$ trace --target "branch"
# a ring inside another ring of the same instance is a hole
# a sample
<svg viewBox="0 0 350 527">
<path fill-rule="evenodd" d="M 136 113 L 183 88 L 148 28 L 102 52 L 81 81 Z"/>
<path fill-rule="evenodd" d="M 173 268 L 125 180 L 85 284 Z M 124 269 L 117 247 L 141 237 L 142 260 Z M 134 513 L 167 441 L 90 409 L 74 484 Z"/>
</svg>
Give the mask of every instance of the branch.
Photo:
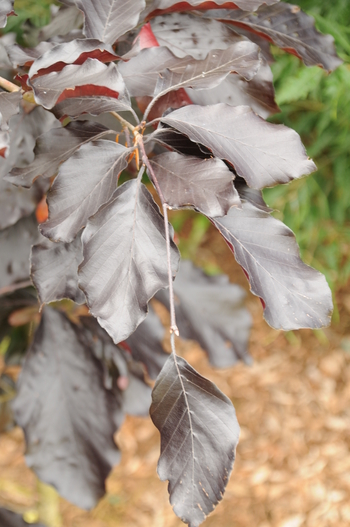
<svg viewBox="0 0 350 527">
<path fill-rule="evenodd" d="M 21 89 L 21 87 L 16 85 L 13 83 L 2 77 L 0 77 L 0 87 L 9 92 L 13 92 L 20 91 Z"/>
<path fill-rule="evenodd" d="M 28 281 L 19 282 L 9 286 L 4 287 L 0 289 L 0 296 L 3 295 L 14 292 L 15 291 L 19 289 L 25 288 L 31 286 L 33 286 L 33 284 L 31 280 L 26 280 Z"/>
<path fill-rule="evenodd" d="M 137 139 L 137 143 L 140 149 L 143 163 L 147 168 L 161 200 L 163 211 L 165 231 L 167 255 L 168 278 L 170 307 L 170 333 L 179 336 L 179 331 L 176 323 L 175 308 L 173 284 L 173 280 L 171 266 L 171 252 L 169 228 L 168 213 L 169 206 L 165 200 L 157 179 L 146 153 L 143 141 L 141 134 L 138 134 Z M 172 340 L 172 347 L 175 354 L 175 349 L 174 340 Z"/>
</svg>

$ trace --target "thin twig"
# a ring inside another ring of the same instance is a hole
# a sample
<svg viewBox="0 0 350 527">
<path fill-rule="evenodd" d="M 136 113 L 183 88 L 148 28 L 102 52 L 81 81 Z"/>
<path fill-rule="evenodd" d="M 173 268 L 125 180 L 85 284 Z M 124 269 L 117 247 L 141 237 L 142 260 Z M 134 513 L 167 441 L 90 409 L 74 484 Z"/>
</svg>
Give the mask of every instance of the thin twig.
<svg viewBox="0 0 350 527">
<path fill-rule="evenodd" d="M 168 210 L 169 206 L 166 202 L 151 164 L 147 156 L 144 145 L 142 136 L 140 134 L 137 138 L 137 143 L 140 149 L 143 163 L 148 168 L 152 181 L 154 184 L 161 200 L 163 210 L 165 233 L 167 256 L 167 263 L 168 277 L 169 289 L 170 311 L 170 333 L 179 336 L 179 331 L 176 323 L 175 308 L 173 284 L 173 278 L 171 266 L 171 251 L 169 227 L 168 216 Z"/>
<path fill-rule="evenodd" d="M 125 127 L 130 129 L 133 133 L 135 129 L 135 127 L 121 116 L 116 112 L 112 111 L 111 114 L 112 115 Z"/>
<path fill-rule="evenodd" d="M 3 295 L 13 292 L 19 289 L 25 288 L 31 286 L 33 286 L 33 284 L 31 280 L 26 280 L 28 281 L 19 282 L 9 286 L 4 287 L 0 289 L 0 296 Z"/>
<path fill-rule="evenodd" d="M 13 83 L 2 77 L 0 77 L 0 87 L 9 92 L 13 92 L 20 91 L 21 89 L 21 87 Z"/>
</svg>

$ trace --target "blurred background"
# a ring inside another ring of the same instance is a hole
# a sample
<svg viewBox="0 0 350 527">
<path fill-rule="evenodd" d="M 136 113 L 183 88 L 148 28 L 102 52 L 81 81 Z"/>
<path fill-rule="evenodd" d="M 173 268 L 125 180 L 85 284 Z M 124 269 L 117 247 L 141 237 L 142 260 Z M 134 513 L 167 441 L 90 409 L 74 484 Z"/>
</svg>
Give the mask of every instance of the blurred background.
<svg viewBox="0 0 350 527">
<path fill-rule="evenodd" d="M 296 235 L 304 261 L 324 273 L 333 291 L 335 310 L 331 327 L 321 331 L 304 330 L 285 333 L 271 329 L 263 320 L 260 302 L 251 295 L 247 295 L 247 306 L 255 319 L 249 348 L 255 362 L 251 367 L 241 364 L 229 370 L 213 370 L 199 346 L 191 342 L 181 342 L 178 349 L 194 367 L 217 384 L 233 401 L 242 431 L 235 466 L 223 501 L 205 523 L 209 527 L 308 527 L 349 526 L 350 519 L 350 183 L 350 0 L 323 2 L 317 0 L 292 1 L 313 17 L 319 30 L 333 35 L 343 65 L 330 75 L 316 67 L 306 67 L 295 57 L 273 48 L 275 62 L 272 66 L 277 100 L 282 112 L 270 120 L 285 124 L 298 131 L 319 171 L 305 179 L 264 191 L 266 202 L 277 211 L 273 214 L 286 223 Z M 22 514 L 28 523 L 37 522 L 42 507 L 49 507 L 50 527 L 108 527 L 127 526 L 178 527 L 182 524 L 173 513 L 168 501 L 167 484 L 158 480 L 156 466 L 159 453 L 159 434 L 149 419 L 128 418 L 116 437 L 122 452 L 122 463 L 112 471 L 107 483 L 108 493 L 93 511 L 85 512 L 63 500 L 38 482 L 34 474 L 25 466 L 23 433 L 17 427 L 0 434 L 0 505 Z M 179 236 L 182 257 L 190 259 L 210 273 L 224 272 L 248 291 L 248 284 L 225 244 L 206 219 L 190 211 L 173 214 L 172 223 Z M 51 0 L 16 0 L 15 7 L 18 16 L 9 18 L 5 33 L 15 33 L 19 44 L 30 46 L 36 29 L 49 23 Z M 3 354 L 6 346 L 0 341 L 0 373 L 4 367 Z M 166 324 L 168 315 L 161 313 Z"/>
</svg>

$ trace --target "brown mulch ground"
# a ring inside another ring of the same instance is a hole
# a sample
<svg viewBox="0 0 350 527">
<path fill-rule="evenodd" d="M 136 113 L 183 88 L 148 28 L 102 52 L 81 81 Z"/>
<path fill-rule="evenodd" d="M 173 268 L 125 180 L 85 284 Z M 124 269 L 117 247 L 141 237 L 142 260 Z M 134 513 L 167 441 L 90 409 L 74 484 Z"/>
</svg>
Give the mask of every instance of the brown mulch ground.
<svg viewBox="0 0 350 527">
<path fill-rule="evenodd" d="M 326 330 L 317 332 L 306 330 L 286 334 L 269 328 L 262 318 L 262 309 L 259 301 L 250 294 L 247 304 L 255 320 L 249 347 L 255 363 L 251 368 L 241 364 L 232 369 L 214 370 L 209 366 L 206 357 L 196 344 L 186 342 L 179 346 L 180 351 L 194 367 L 217 384 L 233 401 L 241 428 L 241 435 L 235 466 L 223 500 L 204 525 L 208 527 L 349 527 L 350 518 L 350 284 L 337 295 L 339 320 Z M 159 481 L 155 471 L 159 452 L 159 435 L 149 419 L 128 418 L 116 437 L 122 452 L 122 463 L 114 469 L 107 482 L 108 493 L 92 512 L 83 512 L 62 499 L 60 504 L 64 527 L 178 527 L 182 524 L 173 513 L 168 501 L 167 484 Z M 36 478 L 25 465 L 23 454 L 25 447 L 21 430 L 17 428 L 0 436 L 0 505 L 22 512 L 36 508 Z M 213 265 L 218 262 L 233 281 L 244 284 L 243 273 L 234 265 L 224 242 L 214 242 L 214 257 L 207 249 L 206 240 L 197 253 L 197 263 L 213 259 Z"/>
</svg>

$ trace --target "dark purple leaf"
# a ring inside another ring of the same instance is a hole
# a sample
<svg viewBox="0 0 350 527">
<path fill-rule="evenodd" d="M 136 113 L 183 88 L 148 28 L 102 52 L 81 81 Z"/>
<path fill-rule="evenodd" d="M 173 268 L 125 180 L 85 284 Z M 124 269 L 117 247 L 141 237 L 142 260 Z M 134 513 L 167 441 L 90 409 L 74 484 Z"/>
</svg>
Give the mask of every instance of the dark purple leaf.
<svg viewBox="0 0 350 527">
<path fill-rule="evenodd" d="M 149 306 L 149 310 L 146 318 L 129 337 L 125 342 L 129 349 L 135 361 L 138 361 L 144 364 L 151 379 L 155 379 L 164 365 L 168 355 L 163 349 L 162 344 L 165 334 L 164 328 L 157 315 L 150 304 Z"/>
<path fill-rule="evenodd" d="M 67 64 L 75 64 L 80 65 L 84 63 L 88 58 L 92 59 L 96 59 L 103 63 L 117 60 L 118 56 L 114 52 L 111 45 L 102 43 L 98 40 L 94 39 L 77 39 L 72 41 L 56 45 L 47 51 L 34 61 L 29 71 L 29 76 L 31 80 L 38 75 L 44 75 L 54 71 L 59 73 Z"/>
<path fill-rule="evenodd" d="M 17 188 L 3 178 L 12 168 L 16 164 L 22 167 L 30 163 L 33 157 L 33 149 L 36 137 L 56 124 L 59 124 L 53 116 L 53 115 L 38 107 L 28 114 L 23 112 L 19 115 L 15 115 L 9 120 L 10 134 L 10 145 L 8 158 L 4 159 L 0 158 L 0 230 L 16 223 L 19 219 L 32 213 L 42 196 L 43 190 L 37 184 L 30 191 Z"/>
<path fill-rule="evenodd" d="M 252 293 L 262 298 L 265 305 L 264 318 L 273 327 L 277 329 L 290 330 L 302 328 L 319 328 L 329 325 L 332 308 L 332 296 L 326 280 L 322 274 L 303 263 L 299 254 L 299 249 L 292 231 L 282 223 L 249 202 L 243 203 L 243 210 L 231 209 L 225 217 L 212 219 L 214 224 L 225 238 L 233 252 L 238 263 L 243 267 L 249 278 Z"/>
<path fill-rule="evenodd" d="M 242 42 L 242 38 L 233 32 L 229 26 L 210 18 L 202 18 L 186 13 L 173 13 L 168 15 L 158 16 L 150 22 L 153 33 L 159 45 L 168 47 L 173 54 L 179 58 L 183 58 L 189 55 L 198 60 L 202 60 L 206 58 L 210 50 L 223 50 L 238 42 Z"/>
<path fill-rule="evenodd" d="M 113 44 L 117 39 L 128 31 L 134 28 L 139 22 L 139 15 L 146 5 L 145 0 L 100 0 L 97 2 L 94 0 L 76 0 L 76 5 L 85 14 L 84 32 L 87 38 L 94 38 L 106 43 Z"/>
<path fill-rule="evenodd" d="M 132 149 L 111 141 L 98 140 L 84 145 L 61 165 L 57 176 L 48 194 L 49 218 L 40 228 L 43 235 L 55 241 L 71 242 L 82 227 L 84 227 L 89 217 L 96 213 L 101 206 L 109 201 L 117 187 L 119 175 L 127 166 Z"/>
<path fill-rule="evenodd" d="M 83 38 L 82 30 L 78 30 L 83 24 L 83 15 L 77 8 L 74 1 L 70 2 L 61 2 L 68 5 L 66 6 L 61 6 L 57 13 L 53 15 L 50 23 L 40 29 L 39 36 L 40 40 L 46 41 L 49 39 L 56 42 L 59 37 L 62 37 L 69 40 L 76 38 Z"/>
<path fill-rule="evenodd" d="M 274 210 L 267 206 L 264 200 L 261 190 L 255 189 L 248 187 L 244 179 L 238 176 L 237 176 L 235 180 L 235 186 L 239 195 L 241 199 L 245 200 L 253 204 L 257 208 L 266 212 L 271 212 Z"/>
<path fill-rule="evenodd" d="M 280 0 L 235 0 L 234 2 L 226 0 L 181 0 L 154 0 L 147 9 L 145 14 L 147 18 L 158 16 L 162 14 L 180 11 L 193 10 L 207 10 L 219 8 L 224 9 L 241 9 L 247 11 L 254 11 L 263 4 L 272 5 Z"/>
<path fill-rule="evenodd" d="M 61 313 L 50 308 L 45 308 L 41 323 L 35 335 L 34 341 L 28 353 L 18 384 L 18 395 L 13 405 L 17 423 L 24 429 L 27 447 L 26 460 L 29 467 L 33 469 L 41 480 L 56 487 L 61 495 L 81 508 L 91 509 L 105 492 L 105 480 L 114 464 L 119 462 L 120 454 L 113 440 L 113 434 L 122 423 L 123 415 L 120 402 L 111 391 L 105 389 L 103 385 L 103 369 L 101 363 L 95 357 L 85 337 L 83 330 L 74 325 Z"/>
<path fill-rule="evenodd" d="M 209 90 L 200 90 L 185 89 L 188 95 L 194 104 L 203 105 L 209 105 L 221 103 L 225 103 L 234 106 L 246 105 L 251 107 L 253 111 L 265 119 L 271 115 L 281 111 L 275 101 L 275 93 L 273 83 L 273 77 L 271 69 L 263 58 L 261 64 L 255 76 L 249 82 L 237 75 L 230 75 L 218 86 Z"/>
<path fill-rule="evenodd" d="M 80 285 L 86 295 L 88 305 L 92 314 L 97 317 L 100 324 L 111 336 L 116 344 L 129 337 L 146 316 L 148 301 L 161 288 L 166 287 L 168 282 L 165 232 L 163 219 L 147 188 L 137 180 L 132 180 L 125 183 L 116 191 L 114 199 L 89 220 L 82 237 L 83 243 L 84 260 L 79 269 Z M 171 264 L 173 276 L 175 275 L 179 259 L 179 253 L 171 239 Z"/>
<path fill-rule="evenodd" d="M 0 28 L 2 28 L 6 26 L 7 22 L 7 17 L 14 14 L 14 0 L 1 0 L 0 13 Z"/>
<path fill-rule="evenodd" d="M 186 65 L 189 58 L 184 59 L 180 59 L 171 53 L 167 47 L 154 47 L 141 50 L 139 54 L 127 62 L 120 62 L 118 66 L 119 70 L 131 96 L 153 96 L 159 75 L 159 73 L 167 68 L 171 69 L 176 65 Z"/>
<path fill-rule="evenodd" d="M 90 344 L 96 356 L 102 363 L 104 370 L 104 384 L 105 388 L 112 391 L 121 402 L 122 408 L 125 413 L 138 416 L 148 416 L 151 402 L 151 388 L 146 382 L 142 365 L 134 361 L 129 352 L 127 352 L 120 346 L 115 345 L 110 337 L 106 332 L 93 317 L 84 316 L 79 319 L 92 335 Z"/>
<path fill-rule="evenodd" d="M 44 527 L 43 524 L 34 523 L 29 524 L 23 520 L 22 516 L 4 508 L 0 508 L 0 524 L 4 527 Z"/>
<path fill-rule="evenodd" d="M 239 28 L 264 38 L 280 47 L 286 51 L 295 55 L 302 59 L 307 66 L 318 65 L 331 72 L 342 63 L 335 51 L 333 36 L 323 35 L 314 28 L 314 19 L 310 16 L 301 11 L 300 7 L 283 2 L 270 6 L 261 7 L 256 13 L 248 14 L 244 11 L 234 10 L 212 13 L 207 13 L 206 16 L 213 16 L 221 21 Z"/>
<path fill-rule="evenodd" d="M 37 227 L 37 223 L 34 216 L 30 216 L 20 220 L 14 225 L 5 229 L 0 232 L 0 252 L 1 256 L 0 263 L 0 288 L 14 284 L 16 282 L 28 279 L 30 274 L 29 261 L 32 244 L 33 245 L 38 242 L 40 236 Z"/>
<path fill-rule="evenodd" d="M 30 67 L 32 63 L 42 55 L 55 46 L 55 43 L 43 41 L 39 43 L 36 47 L 32 48 L 24 48 L 16 44 L 7 47 L 7 51 L 12 64 L 16 70 L 19 66 L 23 66 Z"/>
<path fill-rule="evenodd" d="M 53 72 L 30 80 L 30 84 L 33 89 L 36 102 L 46 108 L 50 109 L 58 103 L 68 98 L 77 98 L 93 96 L 97 97 L 102 96 L 117 99 L 127 100 L 124 83 L 114 63 L 110 63 L 108 66 L 95 59 L 88 59 L 81 65 L 68 65 L 58 72 Z"/>
<path fill-rule="evenodd" d="M 234 167 L 237 173 L 247 181 L 248 185 L 254 188 L 262 188 L 280 183 L 286 183 L 293 179 L 306 175 L 316 170 L 315 164 L 308 157 L 298 134 L 293 130 L 281 125 L 276 125 L 268 123 L 258 116 L 247 106 L 232 107 L 225 104 L 218 104 L 210 106 L 201 106 L 193 105 L 178 109 L 160 120 L 190 137 L 191 140 L 201 143 L 211 149 L 214 155 L 231 163 Z"/>
<path fill-rule="evenodd" d="M 229 283 L 227 275 L 209 276 L 188 261 L 182 261 L 174 283 L 176 319 L 181 338 L 196 340 L 207 353 L 211 364 L 215 367 L 228 367 L 234 365 L 239 359 L 248 364 L 252 362 L 247 350 L 252 321 L 250 314 L 243 304 L 246 295 L 243 289 L 237 285 Z M 156 299 L 160 301 L 169 309 L 169 294 L 163 290 L 156 293 Z"/>
<path fill-rule="evenodd" d="M 161 480 L 169 480 L 168 491 L 175 514 L 191 527 L 198 527 L 222 498 L 232 469 L 239 436 L 239 428 L 232 403 L 213 383 L 200 375 L 183 359 L 172 353 L 158 377 L 152 393 L 152 405 L 150 411 L 151 418 L 161 435 L 161 452 L 157 471 Z"/>
<path fill-rule="evenodd" d="M 55 175 L 61 162 L 67 160 L 80 146 L 109 134 L 112 131 L 101 124 L 87 121 L 80 121 L 67 124 L 65 128 L 55 128 L 41 135 L 37 140 L 34 151 L 35 157 L 34 161 L 27 166 L 20 168 L 16 167 L 11 170 L 6 179 L 14 184 L 29 188 L 37 177 L 41 176 L 48 179 Z"/>
<path fill-rule="evenodd" d="M 203 213 L 210 216 L 224 216 L 232 206 L 240 206 L 240 200 L 237 192 L 234 187 L 233 182 L 234 175 L 228 168 L 224 162 L 217 158 L 207 159 L 202 159 L 192 156 L 186 156 L 173 152 L 156 155 L 150 162 L 165 200 L 170 207 L 176 209 L 190 206 Z"/>
<path fill-rule="evenodd" d="M 204 159 L 212 158 L 212 154 L 207 148 L 192 141 L 185 135 L 169 127 L 161 126 L 154 132 L 148 136 L 145 137 L 145 144 L 149 141 L 154 141 L 163 146 L 169 150 L 169 146 L 173 150 L 186 155 L 195 156 Z"/>
<path fill-rule="evenodd" d="M 166 70 L 159 75 L 155 91 L 155 95 L 164 94 L 171 90 L 175 90 L 187 87 L 199 89 L 209 89 L 217 86 L 231 73 L 236 73 L 247 80 L 251 80 L 257 72 L 260 66 L 259 49 L 256 45 L 248 41 L 242 41 L 234 44 L 223 50 L 210 50 L 206 58 L 202 60 L 193 61 L 193 58 L 189 58 L 188 63 L 177 65 Z"/>
<path fill-rule="evenodd" d="M 63 299 L 68 298 L 79 304 L 85 303 L 85 297 L 78 285 L 78 276 L 77 272 L 78 266 L 83 258 L 81 240 L 81 235 L 77 235 L 77 237 L 70 243 L 59 242 L 55 243 L 44 238 L 39 244 L 32 247 L 31 262 L 31 278 L 38 292 L 39 299 L 41 304 L 47 303 Z"/>
<path fill-rule="evenodd" d="M 82 96 L 84 97 L 72 98 L 68 98 L 59 103 L 53 108 L 53 112 L 56 117 L 61 120 L 66 117 L 69 117 L 73 119 L 78 118 L 84 114 L 88 114 L 96 116 L 100 115 L 101 113 L 110 112 L 130 111 L 130 104 L 129 100 L 120 100 L 112 97 L 96 96 Z"/>
<path fill-rule="evenodd" d="M 16 92 L 8 93 L 4 92 L 0 92 L 0 110 L 1 120 L 0 124 L 1 126 L 1 130 L 8 130 L 8 122 L 11 117 L 19 113 L 20 108 L 19 106 L 22 99 L 22 95 L 21 95 L 20 91 Z"/>
</svg>

